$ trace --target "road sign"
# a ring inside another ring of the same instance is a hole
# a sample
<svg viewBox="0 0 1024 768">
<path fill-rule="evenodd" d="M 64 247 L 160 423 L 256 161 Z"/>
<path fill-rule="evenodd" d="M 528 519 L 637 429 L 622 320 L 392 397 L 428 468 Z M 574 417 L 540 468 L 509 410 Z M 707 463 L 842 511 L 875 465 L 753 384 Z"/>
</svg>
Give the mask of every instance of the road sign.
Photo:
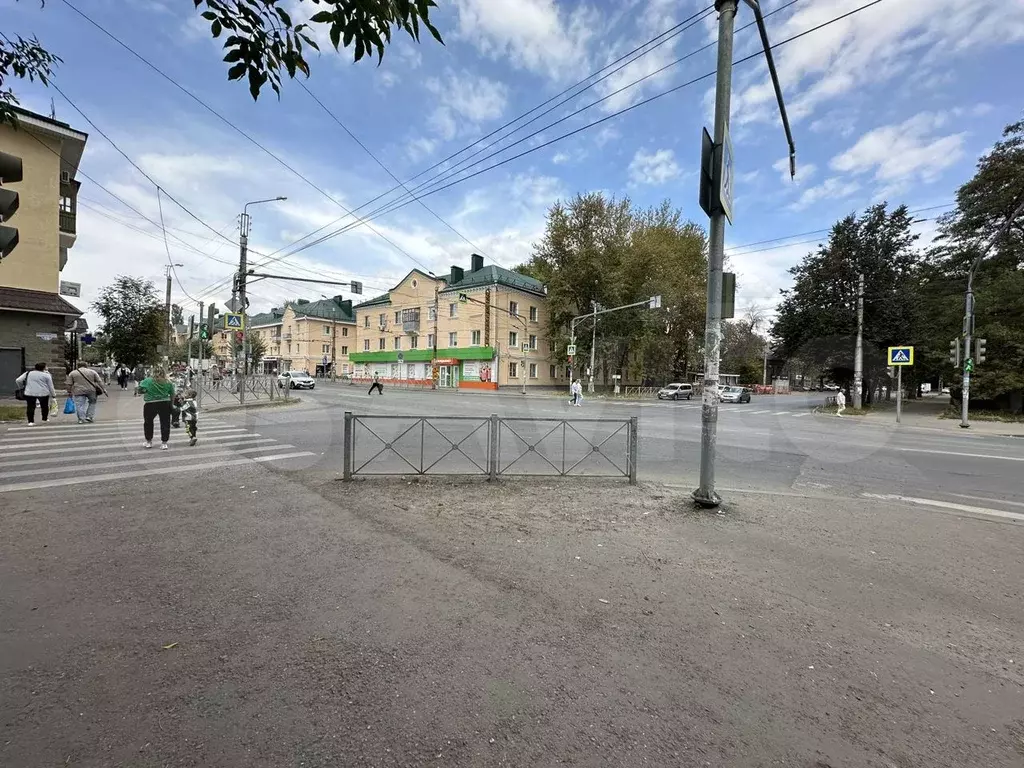
<svg viewBox="0 0 1024 768">
<path fill-rule="evenodd" d="M 244 329 L 244 320 L 243 315 L 235 313 L 226 313 L 224 316 L 225 328 L 229 329 L 238 330 Z"/>
<path fill-rule="evenodd" d="M 732 214 L 733 204 L 734 170 L 733 150 L 729 133 L 728 125 L 726 125 L 723 146 L 717 147 L 716 188 L 719 206 L 731 225 L 733 219 Z"/>
<path fill-rule="evenodd" d="M 64 296 L 77 297 L 81 297 L 81 283 L 70 282 L 61 280 L 59 284 L 59 294 Z"/>
<path fill-rule="evenodd" d="M 914 346 L 888 347 L 888 365 L 893 366 L 912 366 L 914 363 Z"/>
<path fill-rule="evenodd" d="M 576 345 L 570 345 L 572 344 L 568 345 L 567 354 L 570 358 L 576 355 Z"/>
<path fill-rule="evenodd" d="M 468 294 L 464 293 L 459 293 L 458 298 L 459 302 L 463 303 L 467 303 L 469 300 Z"/>
<path fill-rule="evenodd" d="M 404 354 L 402 351 L 398 351 L 397 354 L 397 362 L 401 363 L 404 362 Z"/>
</svg>

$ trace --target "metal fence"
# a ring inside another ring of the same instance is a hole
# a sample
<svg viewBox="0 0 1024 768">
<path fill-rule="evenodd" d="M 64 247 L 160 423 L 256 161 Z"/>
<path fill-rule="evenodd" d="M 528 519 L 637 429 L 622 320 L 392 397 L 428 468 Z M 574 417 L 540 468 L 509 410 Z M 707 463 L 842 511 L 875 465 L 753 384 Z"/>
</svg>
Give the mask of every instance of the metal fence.
<svg viewBox="0 0 1024 768">
<path fill-rule="evenodd" d="M 344 480 L 370 475 L 482 475 L 494 480 L 502 476 L 626 477 L 636 485 L 638 456 L 638 419 L 503 418 L 493 414 L 489 416 L 365 416 L 346 411 L 344 425 Z"/>
<path fill-rule="evenodd" d="M 238 403 L 270 400 L 288 397 L 288 389 L 278 389 L 276 375 L 257 374 L 245 376 L 244 379 L 230 375 L 217 379 L 207 374 L 194 377 L 192 385 L 197 391 L 200 405 L 216 403 Z"/>
</svg>

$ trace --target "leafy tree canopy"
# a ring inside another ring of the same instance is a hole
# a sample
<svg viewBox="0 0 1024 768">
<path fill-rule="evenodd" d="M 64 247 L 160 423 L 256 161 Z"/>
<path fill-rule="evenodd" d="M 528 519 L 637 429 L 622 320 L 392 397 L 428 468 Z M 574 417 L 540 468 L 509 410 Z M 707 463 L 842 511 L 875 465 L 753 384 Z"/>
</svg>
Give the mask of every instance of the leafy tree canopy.
<svg viewBox="0 0 1024 768">
<path fill-rule="evenodd" d="M 158 358 L 157 347 L 163 342 L 166 316 L 152 281 L 120 275 L 112 284 L 102 289 L 97 300 L 92 305 L 103 321 L 103 330 L 108 354 L 118 363 L 129 367 L 156 362 Z"/>
</svg>

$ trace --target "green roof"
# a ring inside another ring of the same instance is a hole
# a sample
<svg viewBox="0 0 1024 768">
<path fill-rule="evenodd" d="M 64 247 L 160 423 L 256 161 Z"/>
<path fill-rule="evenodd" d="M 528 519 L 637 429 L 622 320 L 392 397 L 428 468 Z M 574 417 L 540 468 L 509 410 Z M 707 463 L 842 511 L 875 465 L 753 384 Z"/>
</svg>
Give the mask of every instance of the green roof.
<svg viewBox="0 0 1024 768">
<path fill-rule="evenodd" d="M 357 309 L 386 305 L 390 303 L 390 293 L 386 293 L 382 295 L 375 297 L 354 306 L 354 308 Z"/>
<path fill-rule="evenodd" d="M 449 285 L 440 292 L 444 293 L 480 287 L 485 287 L 496 284 L 521 290 L 542 296 L 546 295 L 544 284 L 534 278 L 494 265 L 488 265 L 474 272 L 466 273 L 463 280 Z"/>
<path fill-rule="evenodd" d="M 310 317 L 351 323 L 355 323 L 355 314 L 351 311 L 345 312 L 336 302 L 330 299 L 324 299 L 303 304 L 293 303 L 288 304 L 298 317 Z"/>
<path fill-rule="evenodd" d="M 249 327 L 255 327 L 272 325 L 281 323 L 282 315 L 273 313 L 262 313 L 254 315 L 249 315 L 248 322 Z"/>
</svg>

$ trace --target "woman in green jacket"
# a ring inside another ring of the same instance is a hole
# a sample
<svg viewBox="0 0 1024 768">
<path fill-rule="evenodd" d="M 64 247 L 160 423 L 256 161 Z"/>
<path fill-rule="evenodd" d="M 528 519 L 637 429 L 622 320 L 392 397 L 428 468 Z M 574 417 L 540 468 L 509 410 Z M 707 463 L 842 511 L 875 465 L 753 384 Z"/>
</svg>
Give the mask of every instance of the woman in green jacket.
<svg viewBox="0 0 1024 768">
<path fill-rule="evenodd" d="M 144 432 L 145 440 L 143 447 L 147 449 L 151 448 L 154 431 L 154 419 L 159 416 L 161 437 L 161 450 L 167 450 L 170 433 L 170 429 L 172 402 L 175 390 L 174 385 L 167 377 L 166 373 L 161 367 L 153 372 L 152 376 L 144 379 L 138 384 L 138 392 L 144 395 Z"/>
</svg>

